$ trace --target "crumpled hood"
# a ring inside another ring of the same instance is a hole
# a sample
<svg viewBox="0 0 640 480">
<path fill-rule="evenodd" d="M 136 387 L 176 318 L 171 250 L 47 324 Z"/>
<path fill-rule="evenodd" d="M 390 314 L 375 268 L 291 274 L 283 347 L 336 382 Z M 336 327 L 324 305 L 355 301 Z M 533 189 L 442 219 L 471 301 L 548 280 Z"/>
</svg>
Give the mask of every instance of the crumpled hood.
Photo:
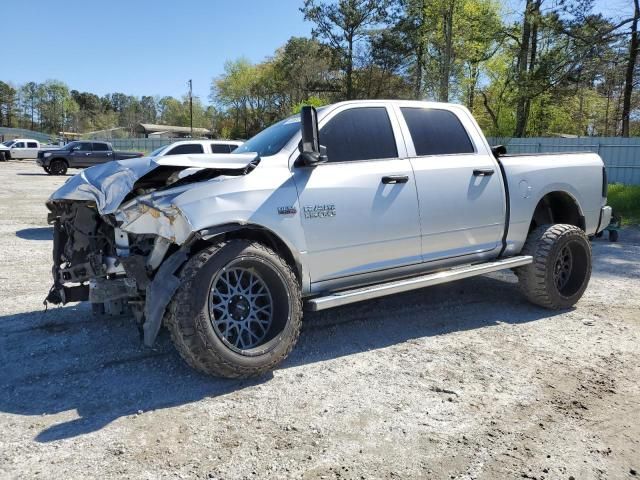
<svg viewBox="0 0 640 480">
<path fill-rule="evenodd" d="M 236 171 L 245 169 L 259 158 L 257 154 L 249 152 L 240 154 L 179 155 L 160 157 L 143 157 L 109 162 L 88 168 L 71 178 L 62 186 L 52 194 L 47 203 L 64 200 L 90 201 L 95 202 L 98 210 L 102 215 L 113 213 L 133 189 L 136 182 L 146 175 L 163 167 L 172 172 L 178 172 L 189 169 L 190 174 L 206 169 L 221 171 Z"/>
</svg>

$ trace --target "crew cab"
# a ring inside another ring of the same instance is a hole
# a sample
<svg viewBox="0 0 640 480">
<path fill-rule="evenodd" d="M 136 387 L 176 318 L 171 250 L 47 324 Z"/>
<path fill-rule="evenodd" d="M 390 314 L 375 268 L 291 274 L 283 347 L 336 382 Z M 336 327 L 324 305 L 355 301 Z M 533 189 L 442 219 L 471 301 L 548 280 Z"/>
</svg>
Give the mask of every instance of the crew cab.
<svg viewBox="0 0 640 480">
<path fill-rule="evenodd" d="M 6 141 L 0 144 L 0 160 L 19 159 L 33 159 L 37 158 L 38 153 L 41 149 L 50 148 L 42 145 L 38 140 L 18 138 L 17 139 Z"/>
<path fill-rule="evenodd" d="M 220 154 L 231 153 L 243 143 L 241 141 L 229 140 L 182 140 L 160 147 L 149 154 L 150 157 L 158 157 L 170 155 L 195 154 Z"/>
<path fill-rule="evenodd" d="M 48 174 L 55 175 L 63 175 L 67 173 L 68 168 L 85 168 L 108 162 L 115 160 L 123 160 L 131 158 L 141 157 L 145 154 L 137 152 L 115 151 L 110 143 L 99 141 L 72 141 L 60 149 L 42 151 L 38 152 L 36 163 L 44 169 Z"/>
<path fill-rule="evenodd" d="M 209 374 L 227 377 L 244 377 L 262 374 L 282 361 L 297 343 L 304 309 L 320 310 L 504 269 L 514 269 L 522 292 L 533 303 L 551 309 L 567 308 L 578 302 L 587 287 L 591 271 L 590 237 L 608 225 L 612 210 L 606 205 L 607 181 L 603 161 L 594 153 L 507 156 L 502 147 L 490 147 L 470 112 L 464 106 L 428 102 L 371 100 L 344 102 L 320 108 L 304 107 L 300 115 L 281 120 L 252 138 L 230 154 L 182 155 L 142 158 L 96 166 L 68 180 L 47 202 L 50 223 L 54 225 L 53 284 L 46 301 L 56 304 L 89 299 L 96 311 L 119 314 L 130 308 L 142 331 L 145 344 L 151 347 L 162 324 L 168 327 L 177 350 L 191 366 Z"/>
</svg>

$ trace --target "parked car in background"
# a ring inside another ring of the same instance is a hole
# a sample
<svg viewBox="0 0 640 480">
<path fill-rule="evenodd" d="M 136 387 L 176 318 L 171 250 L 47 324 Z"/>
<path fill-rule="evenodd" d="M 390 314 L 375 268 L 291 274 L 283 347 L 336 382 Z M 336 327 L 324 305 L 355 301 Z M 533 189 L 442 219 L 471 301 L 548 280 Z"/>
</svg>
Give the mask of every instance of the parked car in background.
<svg viewBox="0 0 640 480">
<path fill-rule="evenodd" d="M 226 154 L 232 152 L 244 142 L 231 140 L 188 140 L 186 141 L 179 141 L 159 148 L 150 153 L 149 157 L 158 157 L 170 155 L 189 154 Z"/>
<path fill-rule="evenodd" d="M 0 160 L 19 159 L 33 159 L 37 158 L 38 152 L 43 149 L 50 148 L 33 139 L 23 139 L 19 138 L 4 142 L 0 148 Z"/>
<path fill-rule="evenodd" d="M 58 149 L 41 151 L 38 153 L 36 163 L 40 166 L 48 173 L 54 175 L 62 175 L 66 173 L 68 168 L 85 168 L 115 160 L 121 160 L 145 156 L 140 152 L 114 151 L 111 144 L 107 142 L 93 141 L 74 141 Z"/>
<path fill-rule="evenodd" d="M 9 145 L 11 145 L 13 141 L 12 140 L 0 143 L 0 161 L 5 161 L 10 159 L 10 150 Z"/>
</svg>

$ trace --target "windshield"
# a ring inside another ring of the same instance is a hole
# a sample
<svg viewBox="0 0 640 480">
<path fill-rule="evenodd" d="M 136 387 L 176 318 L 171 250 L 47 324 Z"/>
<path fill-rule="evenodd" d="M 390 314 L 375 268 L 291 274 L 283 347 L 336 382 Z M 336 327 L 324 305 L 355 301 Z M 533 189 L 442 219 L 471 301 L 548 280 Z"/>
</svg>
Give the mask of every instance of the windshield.
<svg viewBox="0 0 640 480">
<path fill-rule="evenodd" d="M 261 157 L 271 156 L 279 152 L 296 133 L 300 131 L 300 115 L 295 115 L 279 122 L 269 127 L 256 135 L 234 150 L 232 154 L 251 152 L 256 152 Z"/>
<path fill-rule="evenodd" d="M 167 145 L 160 147 L 150 153 L 149 156 L 152 157 L 158 156 L 161 152 L 167 148 Z"/>
<path fill-rule="evenodd" d="M 3 145 L 7 147 L 11 147 L 15 142 L 14 140 L 9 140 L 11 141 L 7 141 L 3 142 Z"/>
</svg>

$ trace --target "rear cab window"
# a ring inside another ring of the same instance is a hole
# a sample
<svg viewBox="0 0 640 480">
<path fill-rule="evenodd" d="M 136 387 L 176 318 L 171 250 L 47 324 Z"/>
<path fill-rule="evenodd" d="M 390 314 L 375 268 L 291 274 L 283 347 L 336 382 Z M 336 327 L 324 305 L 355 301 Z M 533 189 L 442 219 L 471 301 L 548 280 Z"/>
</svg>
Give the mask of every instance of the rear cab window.
<svg viewBox="0 0 640 480">
<path fill-rule="evenodd" d="M 397 158 L 398 154 L 395 137 L 386 107 L 357 107 L 342 111 L 328 121 L 320 130 L 320 144 L 326 147 L 329 162 L 339 162 Z"/>
<path fill-rule="evenodd" d="M 417 156 L 423 156 L 453 154 L 466 154 L 475 153 L 474 147 L 464 127 L 456 115 L 452 111 L 434 108 L 408 107 L 401 107 L 401 111 L 411 135 Z"/>
<path fill-rule="evenodd" d="M 105 143 L 92 143 L 93 151 L 108 151 L 110 150 L 108 145 Z"/>
<path fill-rule="evenodd" d="M 199 144 L 182 144 L 184 145 L 179 145 L 168 151 L 165 155 L 191 154 L 200 154 L 204 153 L 203 145 Z"/>
</svg>

